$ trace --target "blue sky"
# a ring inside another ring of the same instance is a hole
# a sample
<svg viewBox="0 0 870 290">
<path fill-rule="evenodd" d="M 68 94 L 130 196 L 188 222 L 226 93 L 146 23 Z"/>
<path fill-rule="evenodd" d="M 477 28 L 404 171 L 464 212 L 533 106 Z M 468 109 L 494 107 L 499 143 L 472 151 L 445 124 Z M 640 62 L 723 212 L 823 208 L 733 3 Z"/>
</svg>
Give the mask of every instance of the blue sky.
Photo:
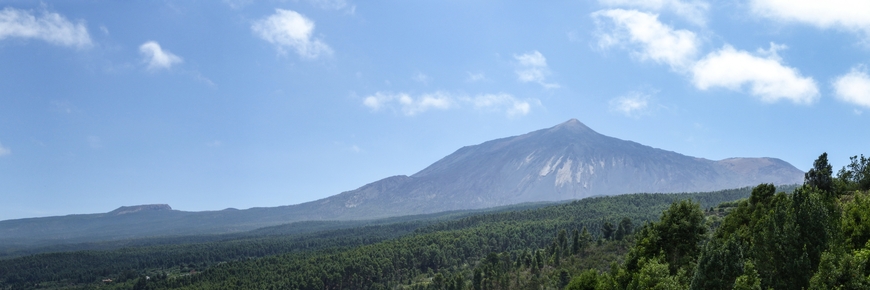
<svg viewBox="0 0 870 290">
<path fill-rule="evenodd" d="M 709 1 L 651 0 L 547 1 L 362 1 L 346 0 L 238 1 L 0 1 L 0 219 L 103 212 L 125 205 L 166 203 L 177 209 L 196 211 L 289 205 L 327 197 L 393 175 L 410 175 L 463 146 L 546 128 L 575 117 L 600 133 L 692 156 L 715 160 L 732 157 L 779 157 L 806 171 L 818 155 L 827 151 L 836 170 L 845 165 L 849 156 L 865 153 L 870 143 L 870 4 L 865 1 L 793 1 L 771 0 Z"/>
</svg>

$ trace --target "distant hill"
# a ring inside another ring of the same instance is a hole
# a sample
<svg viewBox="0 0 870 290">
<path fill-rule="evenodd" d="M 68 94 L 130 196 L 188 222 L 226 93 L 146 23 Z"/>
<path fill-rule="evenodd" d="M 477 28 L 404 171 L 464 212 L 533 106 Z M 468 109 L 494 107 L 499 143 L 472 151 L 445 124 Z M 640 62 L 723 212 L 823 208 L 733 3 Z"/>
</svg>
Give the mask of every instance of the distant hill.
<svg viewBox="0 0 870 290">
<path fill-rule="evenodd" d="M 0 221 L 0 245 L 19 245 L 70 243 L 105 240 L 114 240 L 152 236 L 228 233 L 305 220 L 343 220 L 368 219 L 469 209 L 477 209 L 529 202 L 552 201 L 579 199 L 592 196 L 647 192 L 653 193 L 702 192 L 772 183 L 779 185 L 803 183 L 803 172 L 784 161 L 773 158 L 733 158 L 717 161 L 687 156 L 599 134 L 577 120 L 573 119 L 554 127 L 516 136 L 489 141 L 478 145 L 464 147 L 413 175 L 389 177 L 331 197 L 296 205 L 242 210 L 229 209 L 220 211 L 188 212 L 173 210 L 167 205 L 154 205 L 123 207 L 106 214 L 78 215 Z"/>
</svg>

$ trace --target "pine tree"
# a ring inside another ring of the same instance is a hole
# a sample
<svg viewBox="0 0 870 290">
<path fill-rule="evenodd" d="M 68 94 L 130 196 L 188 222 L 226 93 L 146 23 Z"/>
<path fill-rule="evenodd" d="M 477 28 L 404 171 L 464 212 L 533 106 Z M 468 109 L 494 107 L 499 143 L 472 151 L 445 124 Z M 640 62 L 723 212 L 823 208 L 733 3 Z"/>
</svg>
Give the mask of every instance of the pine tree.
<svg viewBox="0 0 870 290">
<path fill-rule="evenodd" d="M 822 153 L 814 162 L 813 167 L 805 175 L 805 185 L 812 187 L 815 187 L 827 193 L 833 193 L 833 189 L 832 166 L 828 163 L 827 153 Z"/>
</svg>

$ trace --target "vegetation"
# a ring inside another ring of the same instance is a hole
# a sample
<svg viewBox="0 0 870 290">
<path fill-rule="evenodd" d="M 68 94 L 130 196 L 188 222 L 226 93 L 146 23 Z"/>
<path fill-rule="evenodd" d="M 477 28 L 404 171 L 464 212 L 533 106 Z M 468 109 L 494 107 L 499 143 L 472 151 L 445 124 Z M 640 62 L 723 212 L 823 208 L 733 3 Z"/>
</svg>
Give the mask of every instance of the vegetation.
<svg viewBox="0 0 870 290">
<path fill-rule="evenodd" d="M 444 281 L 460 279 L 470 285 L 476 269 L 480 269 L 483 281 L 493 281 L 493 273 L 513 273 L 513 268 L 497 268 L 491 258 L 489 269 L 479 268 L 483 260 L 493 254 L 515 266 L 519 257 L 540 266 L 533 274 L 529 272 L 518 278 L 522 283 L 529 275 L 561 275 L 565 272 L 554 272 L 553 263 L 578 268 L 581 262 L 604 270 L 628 250 L 634 225 L 654 220 L 673 201 L 691 199 L 707 207 L 749 196 L 750 188 L 707 193 L 665 194 L 640 194 L 593 198 L 543 207 L 510 208 L 503 211 L 407 221 L 347 229 L 318 231 L 314 233 L 288 234 L 280 227 L 261 230 L 253 237 L 172 245 L 139 246 L 112 250 L 96 250 L 38 254 L 0 261 L 0 288 L 16 289 L 66 287 L 125 289 L 140 283 L 156 288 L 232 288 L 267 289 L 271 287 L 304 289 L 329 287 L 367 289 L 380 285 L 417 287 L 431 285 L 439 272 Z M 605 222 L 617 225 L 611 238 L 604 241 L 600 230 Z M 562 276 L 566 283 L 577 271 L 572 269 Z M 559 280 L 540 278 L 538 282 Z"/>
</svg>

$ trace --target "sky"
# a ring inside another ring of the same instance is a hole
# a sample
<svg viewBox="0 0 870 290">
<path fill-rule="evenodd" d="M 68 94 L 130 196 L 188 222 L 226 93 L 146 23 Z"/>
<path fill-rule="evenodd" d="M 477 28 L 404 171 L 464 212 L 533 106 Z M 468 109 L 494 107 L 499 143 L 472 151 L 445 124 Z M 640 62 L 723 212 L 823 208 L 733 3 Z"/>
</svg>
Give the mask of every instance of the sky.
<svg viewBox="0 0 870 290">
<path fill-rule="evenodd" d="M 735 0 L 731 1 L 675 0 L 473 1 L 290 0 L 286 1 L 0 1 L 0 220 L 60 215 L 108 212 L 120 206 L 165 203 L 178 210 L 195 211 L 291 205 L 327 197 L 394 175 L 410 175 L 462 147 L 551 127 L 575 117 L 598 133 L 713 161 L 733 157 L 776 157 L 807 171 L 820 153 L 827 152 L 836 172 L 851 156 L 870 153 L 870 1 Z"/>
</svg>

